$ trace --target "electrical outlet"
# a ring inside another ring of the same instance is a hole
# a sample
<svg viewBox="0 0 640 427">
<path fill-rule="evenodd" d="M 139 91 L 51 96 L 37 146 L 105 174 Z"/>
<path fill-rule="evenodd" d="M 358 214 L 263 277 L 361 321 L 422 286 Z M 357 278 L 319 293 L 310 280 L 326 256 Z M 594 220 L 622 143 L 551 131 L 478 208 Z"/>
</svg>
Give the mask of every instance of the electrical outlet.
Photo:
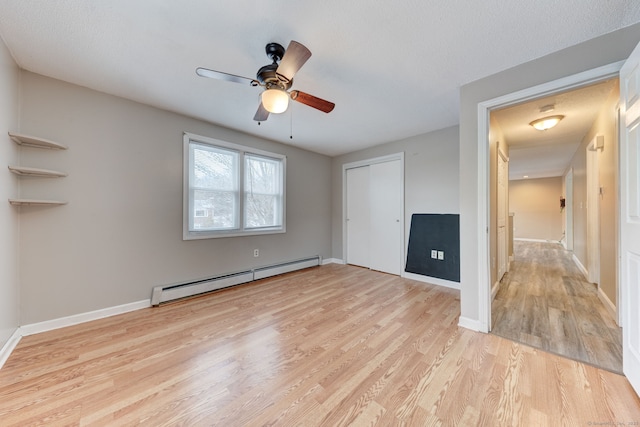
<svg viewBox="0 0 640 427">
<path fill-rule="evenodd" d="M 259 249 L 254 249 L 254 253 L 253 256 L 255 257 L 259 257 Z"/>
<path fill-rule="evenodd" d="M 431 250 L 431 258 L 433 259 L 437 259 L 437 251 L 435 250 Z"/>
<path fill-rule="evenodd" d="M 444 260 L 444 251 L 437 251 L 437 256 L 438 260 Z"/>
</svg>

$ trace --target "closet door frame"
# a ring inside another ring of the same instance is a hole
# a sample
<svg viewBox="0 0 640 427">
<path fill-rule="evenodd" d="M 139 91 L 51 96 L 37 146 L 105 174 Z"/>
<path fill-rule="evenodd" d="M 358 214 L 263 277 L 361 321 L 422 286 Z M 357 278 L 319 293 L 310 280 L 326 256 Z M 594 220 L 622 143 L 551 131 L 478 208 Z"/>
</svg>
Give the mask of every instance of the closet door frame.
<svg viewBox="0 0 640 427">
<path fill-rule="evenodd" d="M 401 211 L 399 232 L 402 234 L 399 237 L 401 243 L 400 266 L 401 277 L 404 277 L 404 263 L 406 259 L 406 250 L 405 213 L 404 190 L 405 186 L 404 179 L 405 164 L 404 159 L 404 152 L 401 152 L 392 154 L 343 164 L 342 169 L 342 234 L 343 262 L 346 263 L 347 259 L 348 246 L 347 231 L 347 169 L 369 166 L 375 164 L 398 160 L 400 161 L 401 175 L 403 178 L 401 182 L 400 213 Z"/>
</svg>

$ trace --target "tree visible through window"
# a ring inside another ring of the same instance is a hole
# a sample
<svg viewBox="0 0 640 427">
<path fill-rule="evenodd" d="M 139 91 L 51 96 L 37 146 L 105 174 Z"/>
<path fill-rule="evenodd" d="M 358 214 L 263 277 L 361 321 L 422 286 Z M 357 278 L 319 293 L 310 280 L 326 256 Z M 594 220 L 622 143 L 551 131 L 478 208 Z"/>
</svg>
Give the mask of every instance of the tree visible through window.
<svg viewBox="0 0 640 427">
<path fill-rule="evenodd" d="M 245 228 L 273 227 L 282 224 L 282 205 L 280 202 L 282 192 L 281 178 L 282 174 L 281 167 L 282 163 L 278 160 L 249 155 L 245 155 Z"/>
<path fill-rule="evenodd" d="M 231 236 L 235 235 L 284 232 L 284 181 L 286 160 L 284 156 L 233 144 L 193 135 L 185 134 L 185 217 L 183 233 L 185 239 Z"/>
<path fill-rule="evenodd" d="M 193 192 L 193 204 L 194 216 L 192 230 L 214 230 L 237 229 L 238 179 L 236 171 L 238 167 L 238 153 L 192 142 L 191 149 L 193 160 L 193 176 L 190 180 L 190 186 Z M 204 211 L 205 215 L 198 215 L 199 211 Z"/>
</svg>

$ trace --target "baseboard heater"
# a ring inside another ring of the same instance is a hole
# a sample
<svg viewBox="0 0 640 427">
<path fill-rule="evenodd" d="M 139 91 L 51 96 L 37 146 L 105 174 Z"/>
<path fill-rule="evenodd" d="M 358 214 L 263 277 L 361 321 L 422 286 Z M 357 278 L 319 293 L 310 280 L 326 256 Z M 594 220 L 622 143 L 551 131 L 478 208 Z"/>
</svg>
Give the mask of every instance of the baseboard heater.
<svg viewBox="0 0 640 427">
<path fill-rule="evenodd" d="M 154 287 L 152 291 L 151 304 L 157 306 L 163 303 L 206 293 L 221 289 L 294 271 L 321 265 L 321 256 L 315 256 L 307 258 L 266 266 L 244 271 L 228 274 L 213 277 L 184 283 Z"/>
</svg>

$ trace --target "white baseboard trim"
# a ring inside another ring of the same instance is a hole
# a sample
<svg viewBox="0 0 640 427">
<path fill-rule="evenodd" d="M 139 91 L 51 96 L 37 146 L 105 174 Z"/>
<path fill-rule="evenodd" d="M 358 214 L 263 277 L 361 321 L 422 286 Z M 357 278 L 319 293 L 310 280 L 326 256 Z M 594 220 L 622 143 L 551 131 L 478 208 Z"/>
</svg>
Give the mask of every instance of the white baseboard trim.
<svg viewBox="0 0 640 427">
<path fill-rule="evenodd" d="M 605 293 L 604 293 L 600 287 L 599 285 L 598 288 L 598 297 L 614 320 L 615 320 L 616 324 L 618 324 L 618 316 L 617 311 L 615 306 Z"/>
<path fill-rule="evenodd" d="M 20 332 L 22 336 L 26 336 L 87 322 L 133 311 L 145 308 L 152 307 L 149 299 L 140 301 L 102 309 L 51 320 L 25 325 L 20 327 Z"/>
<path fill-rule="evenodd" d="M 19 328 L 17 328 L 0 350 L 0 368 L 2 368 L 5 363 L 8 359 L 10 355 L 17 345 L 22 337 L 22 335 Z"/>
<path fill-rule="evenodd" d="M 460 315 L 458 326 L 478 332 L 488 333 L 488 326 L 477 320 L 464 317 Z"/>
<path fill-rule="evenodd" d="M 535 242 L 544 243 L 560 243 L 562 242 L 558 240 L 548 239 L 542 239 L 524 238 L 515 238 L 512 240 L 517 241 Z"/>
<path fill-rule="evenodd" d="M 572 256 L 572 258 L 574 262 L 583 275 L 584 275 L 585 279 L 588 278 L 588 272 L 587 270 L 574 253 Z"/>
<path fill-rule="evenodd" d="M 336 258 L 328 258 L 322 260 L 322 265 L 333 264 L 345 264 L 344 260 Z"/>
<path fill-rule="evenodd" d="M 491 293 L 491 298 L 492 302 L 494 300 L 496 295 L 500 288 L 500 281 L 498 281 L 493 285 Z"/>
<path fill-rule="evenodd" d="M 450 288 L 460 290 L 460 283 L 438 278 L 412 273 L 407 272 L 403 272 L 401 276 L 405 278 L 422 282 L 430 284 Z"/>
</svg>

